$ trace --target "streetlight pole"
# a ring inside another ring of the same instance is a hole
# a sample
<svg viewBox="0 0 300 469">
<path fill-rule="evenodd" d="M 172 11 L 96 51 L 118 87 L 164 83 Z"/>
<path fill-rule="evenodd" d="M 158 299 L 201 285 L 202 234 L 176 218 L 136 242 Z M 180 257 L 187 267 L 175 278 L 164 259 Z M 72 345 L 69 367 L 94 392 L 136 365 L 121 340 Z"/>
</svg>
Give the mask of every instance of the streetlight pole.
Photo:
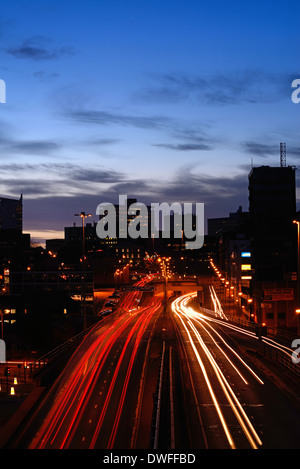
<svg viewBox="0 0 300 469">
<path fill-rule="evenodd" d="M 169 263 L 170 259 L 171 258 L 164 258 L 163 256 L 162 260 L 160 257 L 158 260 L 160 263 L 161 270 L 164 282 L 164 317 L 166 316 L 167 304 L 167 284 L 168 270 L 167 263 Z"/>
<path fill-rule="evenodd" d="M 83 259 L 85 259 L 85 218 L 93 216 L 90 214 L 86 214 L 84 211 L 79 214 L 75 214 L 75 216 L 80 216 L 82 220 L 82 236 L 83 254 Z"/>
<path fill-rule="evenodd" d="M 80 216 L 82 220 L 82 250 L 83 248 L 82 257 L 82 292 L 81 296 L 83 319 L 83 328 L 85 331 L 86 327 L 86 302 L 85 281 L 86 262 L 85 249 L 85 219 L 92 216 L 91 214 L 87 214 L 83 211 L 79 214 L 75 214 L 75 216 Z"/>
</svg>

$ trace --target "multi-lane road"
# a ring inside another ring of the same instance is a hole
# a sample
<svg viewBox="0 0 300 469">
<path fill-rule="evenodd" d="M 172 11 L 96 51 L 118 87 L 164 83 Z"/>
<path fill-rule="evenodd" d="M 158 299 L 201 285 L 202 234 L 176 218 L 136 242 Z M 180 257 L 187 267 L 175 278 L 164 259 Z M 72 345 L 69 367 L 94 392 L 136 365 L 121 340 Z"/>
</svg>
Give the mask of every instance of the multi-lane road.
<svg viewBox="0 0 300 469">
<path fill-rule="evenodd" d="M 260 367 L 259 360 L 252 360 L 247 351 L 256 350 L 259 339 L 256 334 L 228 322 L 214 291 L 210 288 L 214 307 L 213 311 L 201 310 L 192 299 L 197 295 L 186 294 L 172 302 L 172 310 L 181 344 L 186 370 L 186 381 L 190 386 L 188 411 L 190 415 L 194 415 L 194 426 L 201 430 L 193 441 L 193 446 L 199 445 L 201 440 L 203 447 L 210 448 L 254 449 L 263 448 L 299 448 L 300 414 L 298 401 L 287 394 L 288 383 L 282 388 L 277 386 L 278 382 L 266 365 Z M 290 386 L 296 386 L 291 379 Z"/>
<path fill-rule="evenodd" d="M 259 365 L 259 360 L 249 355 L 246 350 L 255 349 L 258 339 L 256 335 L 231 324 L 226 318 L 213 288 L 206 287 L 211 297 L 212 310 L 204 310 L 198 306 L 194 292 L 172 299 L 166 311 L 163 305 L 164 295 L 153 295 L 141 302 L 141 293 L 137 291 L 126 294 L 118 310 L 97 324 L 80 345 L 57 380 L 42 398 L 32 414 L 8 445 L 12 448 L 30 448 L 34 449 L 53 448 L 99 449 L 120 448 L 126 449 L 141 448 L 170 449 L 197 448 L 220 449 L 299 448 L 300 420 L 299 403 L 291 398 L 277 383 L 266 364 Z M 142 284 L 152 280 L 149 276 L 143 280 Z"/>
<path fill-rule="evenodd" d="M 130 293 L 126 296 L 117 312 L 104 319 L 90 332 L 74 353 L 63 372 L 53 385 L 14 442 L 13 446 L 34 449 L 96 448 L 131 447 L 136 434 L 137 419 L 142 397 L 143 383 L 150 341 L 158 315 L 161 309 L 161 297 L 150 298 L 145 305 L 137 306 L 140 293 L 136 291 Z"/>
</svg>

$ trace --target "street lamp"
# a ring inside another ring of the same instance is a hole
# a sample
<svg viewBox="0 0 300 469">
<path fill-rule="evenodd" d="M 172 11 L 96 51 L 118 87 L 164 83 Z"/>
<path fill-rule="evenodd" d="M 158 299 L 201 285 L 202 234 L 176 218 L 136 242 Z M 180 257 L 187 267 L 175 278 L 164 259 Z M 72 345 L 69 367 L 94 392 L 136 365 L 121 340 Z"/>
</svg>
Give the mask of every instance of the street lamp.
<svg viewBox="0 0 300 469">
<path fill-rule="evenodd" d="M 163 257 L 164 258 L 158 258 L 158 261 L 160 265 L 161 271 L 162 276 L 164 280 L 164 317 L 166 316 L 167 298 L 167 265 L 170 259 L 171 258 L 167 258 Z"/>
<path fill-rule="evenodd" d="M 296 220 L 293 220 L 293 224 L 297 224 L 297 245 L 298 259 L 297 278 L 297 305 L 296 314 L 298 314 L 299 316 L 299 320 L 300 322 L 300 222 Z M 298 332 L 300 335 L 300 324 L 298 324 Z"/>
<path fill-rule="evenodd" d="M 295 311 L 298 317 L 298 335 L 300 335 L 300 309 L 296 309 Z"/>
<path fill-rule="evenodd" d="M 84 212 L 79 213 L 81 214 L 75 214 L 75 216 L 80 216 L 82 220 L 82 234 L 83 252 L 83 260 L 85 257 L 85 228 L 84 221 L 85 223 L 85 218 L 93 216 L 91 214 L 87 214 Z"/>
<path fill-rule="evenodd" d="M 85 222 L 85 218 L 92 216 L 91 214 L 87 214 L 84 212 L 79 213 L 81 214 L 75 214 L 75 216 L 80 216 L 82 220 L 82 237 L 83 249 L 82 270 L 82 292 L 81 297 L 83 313 L 83 328 L 85 331 L 86 327 L 86 302 L 85 281 L 85 231 L 85 225 L 84 227 Z"/>
</svg>

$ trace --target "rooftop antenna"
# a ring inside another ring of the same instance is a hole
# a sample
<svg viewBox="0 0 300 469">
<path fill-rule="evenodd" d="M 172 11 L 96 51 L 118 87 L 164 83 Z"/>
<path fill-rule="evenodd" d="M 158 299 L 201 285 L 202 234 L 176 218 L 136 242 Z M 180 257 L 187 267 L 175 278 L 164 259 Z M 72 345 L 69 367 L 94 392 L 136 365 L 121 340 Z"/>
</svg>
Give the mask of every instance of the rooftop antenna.
<svg viewBox="0 0 300 469">
<path fill-rule="evenodd" d="M 280 143 L 280 166 L 282 167 L 286 167 L 286 144 L 284 143 Z"/>
</svg>

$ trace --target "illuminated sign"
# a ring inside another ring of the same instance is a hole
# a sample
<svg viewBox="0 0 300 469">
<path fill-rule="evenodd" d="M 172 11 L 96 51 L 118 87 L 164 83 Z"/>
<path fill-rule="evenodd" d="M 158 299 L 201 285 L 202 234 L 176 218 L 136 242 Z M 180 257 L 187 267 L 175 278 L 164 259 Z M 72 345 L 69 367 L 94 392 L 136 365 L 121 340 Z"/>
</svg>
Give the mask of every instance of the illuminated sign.
<svg viewBox="0 0 300 469">
<path fill-rule="evenodd" d="M 294 299 L 294 293 L 293 288 L 283 288 L 281 289 L 265 289 L 264 292 L 264 300 L 269 301 L 284 301 L 288 300 L 293 301 Z"/>
<path fill-rule="evenodd" d="M 249 264 L 242 264 L 241 266 L 241 270 L 244 271 L 246 271 L 251 270 L 251 265 Z"/>
<path fill-rule="evenodd" d="M 242 252 L 241 255 L 241 257 L 251 257 L 251 253 L 249 252 Z"/>
</svg>

